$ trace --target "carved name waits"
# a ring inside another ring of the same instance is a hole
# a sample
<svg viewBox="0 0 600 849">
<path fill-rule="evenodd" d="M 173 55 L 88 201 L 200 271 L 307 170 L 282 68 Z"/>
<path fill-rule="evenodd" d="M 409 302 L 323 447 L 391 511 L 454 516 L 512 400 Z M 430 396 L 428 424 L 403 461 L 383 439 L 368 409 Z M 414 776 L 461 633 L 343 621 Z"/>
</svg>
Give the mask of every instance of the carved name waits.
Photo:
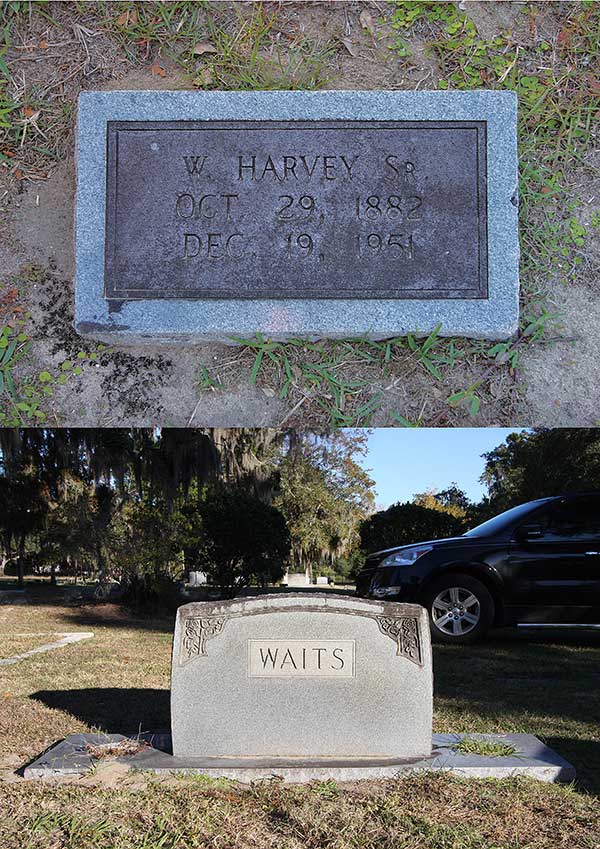
<svg viewBox="0 0 600 849">
<path fill-rule="evenodd" d="M 354 677 L 355 651 L 355 640 L 275 640 L 271 639 L 263 640 L 249 639 L 248 644 L 248 677 L 294 677 L 345 678 Z"/>
<path fill-rule="evenodd" d="M 455 298 L 487 298 L 486 122 L 367 122 L 369 121 L 274 122 L 108 122 L 105 298 L 116 301 L 153 298 Z"/>
</svg>

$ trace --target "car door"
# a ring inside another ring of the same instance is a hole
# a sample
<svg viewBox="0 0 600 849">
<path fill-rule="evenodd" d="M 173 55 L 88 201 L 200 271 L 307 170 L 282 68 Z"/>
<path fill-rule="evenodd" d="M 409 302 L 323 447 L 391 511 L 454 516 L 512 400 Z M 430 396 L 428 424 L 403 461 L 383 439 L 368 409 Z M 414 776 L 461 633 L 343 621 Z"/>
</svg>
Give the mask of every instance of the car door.
<svg viewBox="0 0 600 849">
<path fill-rule="evenodd" d="M 510 545 L 509 564 L 511 590 L 509 603 L 537 607 L 551 606 L 556 608 L 571 607 L 600 608 L 600 495 L 587 495 L 555 501 L 531 519 L 539 528 L 539 536 L 532 538 L 525 537 L 517 530 Z"/>
</svg>

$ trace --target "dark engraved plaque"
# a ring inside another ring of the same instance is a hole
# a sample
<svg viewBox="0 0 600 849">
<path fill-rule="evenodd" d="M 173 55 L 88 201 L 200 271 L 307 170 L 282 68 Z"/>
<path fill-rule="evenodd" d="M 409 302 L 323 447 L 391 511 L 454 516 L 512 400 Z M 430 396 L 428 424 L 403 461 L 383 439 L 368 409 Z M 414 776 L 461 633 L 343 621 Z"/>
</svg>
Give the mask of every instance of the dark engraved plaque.
<svg viewBox="0 0 600 849">
<path fill-rule="evenodd" d="M 486 122 L 324 121 L 246 121 L 108 122 L 105 296 L 110 300 L 186 298 L 307 299 L 342 298 L 487 299 Z"/>
</svg>

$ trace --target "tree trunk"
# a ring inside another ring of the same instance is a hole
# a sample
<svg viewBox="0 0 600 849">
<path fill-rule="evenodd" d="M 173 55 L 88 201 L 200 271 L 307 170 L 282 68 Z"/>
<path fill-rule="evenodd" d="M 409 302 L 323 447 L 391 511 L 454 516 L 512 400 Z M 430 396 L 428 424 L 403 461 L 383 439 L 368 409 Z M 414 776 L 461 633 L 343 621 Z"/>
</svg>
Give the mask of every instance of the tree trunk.
<svg viewBox="0 0 600 849">
<path fill-rule="evenodd" d="M 19 546 L 19 553 L 17 561 L 17 565 L 18 587 L 23 589 L 24 585 L 24 568 L 25 546 L 25 537 L 24 535 L 20 537 Z"/>
<path fill-rule="evenodd" d="M 98 579 L 100 584 L 103 585 L 107 580 L 107 566 L 106 561 L 102 552 L 101 544 L 97 543 L 96 546 L 96 556 L 98 571 Z"/>
</svg>

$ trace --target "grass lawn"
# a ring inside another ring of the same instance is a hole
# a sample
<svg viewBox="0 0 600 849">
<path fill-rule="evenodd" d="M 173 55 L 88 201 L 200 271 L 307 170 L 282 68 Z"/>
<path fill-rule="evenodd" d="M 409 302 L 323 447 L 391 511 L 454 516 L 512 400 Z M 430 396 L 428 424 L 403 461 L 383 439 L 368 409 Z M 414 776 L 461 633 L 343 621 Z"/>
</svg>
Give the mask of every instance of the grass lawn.
<svg viewBox="0 0 600 849">
<path fill-rule="evenodd" d="M 63 783 L 24 782 L 12 772 L 66 734 L 96 729 L 114 732 L 169 729 L 169 673 L 172 618 L 137 619 L 114 605 L 69 607 L 41 604 L 0 607 L 0 644 L 18 645 L 10 635 L 92 630 L 95 638 L 0 668 L 0 848 L 31 847 L 129 847 L 171 849 L 178 847 L 356 847 L 427 847 L 434 849 L 514 849 L 518 847 L 600 848 L 600 652 L 600 634 L 540 636 L 505 631 L 474 648 L 435 647 L 435 731 L 534 733 L 575 764 L 579 776 L 575 786 L 545 785 L 528 779 L 469 781 L 438 774 L 387 781 L 366 781 L 343 785 L 321 781 L 303 787 L 282 787 L 276 780 L 245 787 L 231 782 L 189 777 L 154 778 L 138 772 L 123 776 L 107 758 L 91 776 Z"/>
</svg>

